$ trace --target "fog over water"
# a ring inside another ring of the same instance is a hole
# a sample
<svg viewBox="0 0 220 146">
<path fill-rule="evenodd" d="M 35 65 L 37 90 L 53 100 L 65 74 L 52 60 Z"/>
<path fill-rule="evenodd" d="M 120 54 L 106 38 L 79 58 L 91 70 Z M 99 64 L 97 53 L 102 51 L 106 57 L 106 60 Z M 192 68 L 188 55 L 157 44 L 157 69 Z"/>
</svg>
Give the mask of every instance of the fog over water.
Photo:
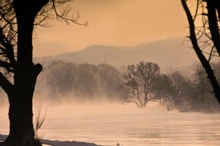
<svg viewBox="0 0 220 146">
<path fill-rule="evenodd" d="M 40 104 L 42 116 L 46 111 L 46 119 L 43 127 L 39 130 L 38 135 L 40 138 L 52 140 L 69 141 L 81 141 L 94 143 L 105 146 L 114 146 L 118 143 L 122 146 L 145 146 L 147 145 L 156 146 L 160 145 L 165 146 L 217 146 L 220 142 L 220 114 L 187 113 L 181 113 L 177 111 L 167 111 L 162 107 L 154 103 L 149 104 L 146 109 L 139 109 L 133 104 L 125 104 L 101 102 L 94 103 L 86 102 L 88 103 L 79 104 L 68 102 L 68 104 L 63 103 L 50 104 L 52 103 L 46 103 L 41 101 L 41 103 L 35 103 L 35 111 Z M 7 106 L 0 107 L 0 134 L 8 134 L 8 129 Z"/>
</svg>

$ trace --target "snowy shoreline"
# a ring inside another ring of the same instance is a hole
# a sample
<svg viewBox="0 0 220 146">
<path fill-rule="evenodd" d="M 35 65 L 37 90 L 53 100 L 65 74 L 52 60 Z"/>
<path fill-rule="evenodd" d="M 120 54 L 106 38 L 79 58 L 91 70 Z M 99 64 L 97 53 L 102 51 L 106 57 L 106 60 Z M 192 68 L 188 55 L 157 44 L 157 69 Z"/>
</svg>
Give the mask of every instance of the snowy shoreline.
<svg viewBox="0 0 220 146">
<path fill-rule="evenodd" d="M 80 142 L 76 141 L 66 141 L 52 140 L 40 139 L 40 140 L 43 145 L 44 146 L 99 146 L 93 143 Z M 0 142 L 4 141 L 4 139 L 8 136 L 0 134 Z"/>
</svg>

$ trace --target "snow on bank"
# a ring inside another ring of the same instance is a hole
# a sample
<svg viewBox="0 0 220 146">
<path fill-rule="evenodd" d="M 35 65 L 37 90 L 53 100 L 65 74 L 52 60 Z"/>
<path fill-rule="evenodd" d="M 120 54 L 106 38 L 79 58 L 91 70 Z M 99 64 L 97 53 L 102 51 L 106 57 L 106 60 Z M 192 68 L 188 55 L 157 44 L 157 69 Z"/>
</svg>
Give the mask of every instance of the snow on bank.
<svg viewBox="0 0 220 146">
<path fill-rule="evenodd" d="M 83 142 L 69 141 L 62 141 L 54 140 L 56 141 L 48 140 L 41 139 L 41 141 L 43 144 L 43 146 L 98 146 L 96 144 Z"/>
<path fill-rule="evenodd" d="M 92 143 L 81 142 L 73 141 L 64 141 L 52 140 L 48 140 L 42 139 L 40 140 L 43 145 L 44 146 L 97 146 L 96 144 Z M 4 141 L 4 139 L 8 136 L 4 135 L 1 135 L 0 133 L 0 142 Z"/>
</svg>

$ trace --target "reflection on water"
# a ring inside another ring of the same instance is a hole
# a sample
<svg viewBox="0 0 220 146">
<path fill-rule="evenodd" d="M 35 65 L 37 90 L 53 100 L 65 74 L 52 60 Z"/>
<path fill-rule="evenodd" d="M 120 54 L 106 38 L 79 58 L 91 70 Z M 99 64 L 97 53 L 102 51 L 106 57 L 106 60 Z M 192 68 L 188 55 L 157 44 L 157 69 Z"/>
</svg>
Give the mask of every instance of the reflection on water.
<svg viewBox="0 0 220 146">
<path fill-rule="evenodd" d="M 123 105 L 119 106 L 110 106 L 106 105 L 100 106 L 85 106 L 80 107 L 78 106 L 65 106 L 61 108 L 55 107 L 47 107 L 47 115 L 44 127 L 39 132 L 39 136 L 45 139 L 58 140 L 72 140 L 89 142 L 93 142 L 100 145 L 112 146 L 118 144 L 125 146 L 145 146 L 147 145 L 156 146 L 160 145 L 165 146 L 217 146 L 220 142 L 220 115 L 218 114 L 183 113 L 173 112 L 165 112 L 162 110 L 158 110 L 136 109 L 138 108 Z M 0 117 L 0 132 L 7 133 L 7 118 Z"/>
</svg>

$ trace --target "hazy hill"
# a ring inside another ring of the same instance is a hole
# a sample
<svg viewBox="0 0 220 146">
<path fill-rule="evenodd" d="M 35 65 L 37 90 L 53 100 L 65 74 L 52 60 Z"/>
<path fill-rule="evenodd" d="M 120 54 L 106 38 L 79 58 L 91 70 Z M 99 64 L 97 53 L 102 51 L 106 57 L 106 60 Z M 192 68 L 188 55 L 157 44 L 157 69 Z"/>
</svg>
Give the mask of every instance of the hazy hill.
<svg viewBox="0 0 220 146">
<path fill-rule="evenodd" d="M 77 63 L 87 63 L 94 64 L 107 63 L 116 66 L 126 65 L 131 64 L 135 64 L 141 61 L 149 61 L 157 63 L 163 68 L 169 69 L 172 68 L 180 68 L 189 66 L 198 62 L 193 49 L 190 49 L 191 43 L 183 37 L 177 37 L 175 38 L 169 38 L 162 40 L 158 40 L 148 43 L 143 44 L 136 46 L 110 46 L 96 45 L 90 46 L 81 51 L 77 52 L 72 52 L 59 55 L 53 57 L 43 58 L 47 61 L 60 60 Z"/>
</svg>

